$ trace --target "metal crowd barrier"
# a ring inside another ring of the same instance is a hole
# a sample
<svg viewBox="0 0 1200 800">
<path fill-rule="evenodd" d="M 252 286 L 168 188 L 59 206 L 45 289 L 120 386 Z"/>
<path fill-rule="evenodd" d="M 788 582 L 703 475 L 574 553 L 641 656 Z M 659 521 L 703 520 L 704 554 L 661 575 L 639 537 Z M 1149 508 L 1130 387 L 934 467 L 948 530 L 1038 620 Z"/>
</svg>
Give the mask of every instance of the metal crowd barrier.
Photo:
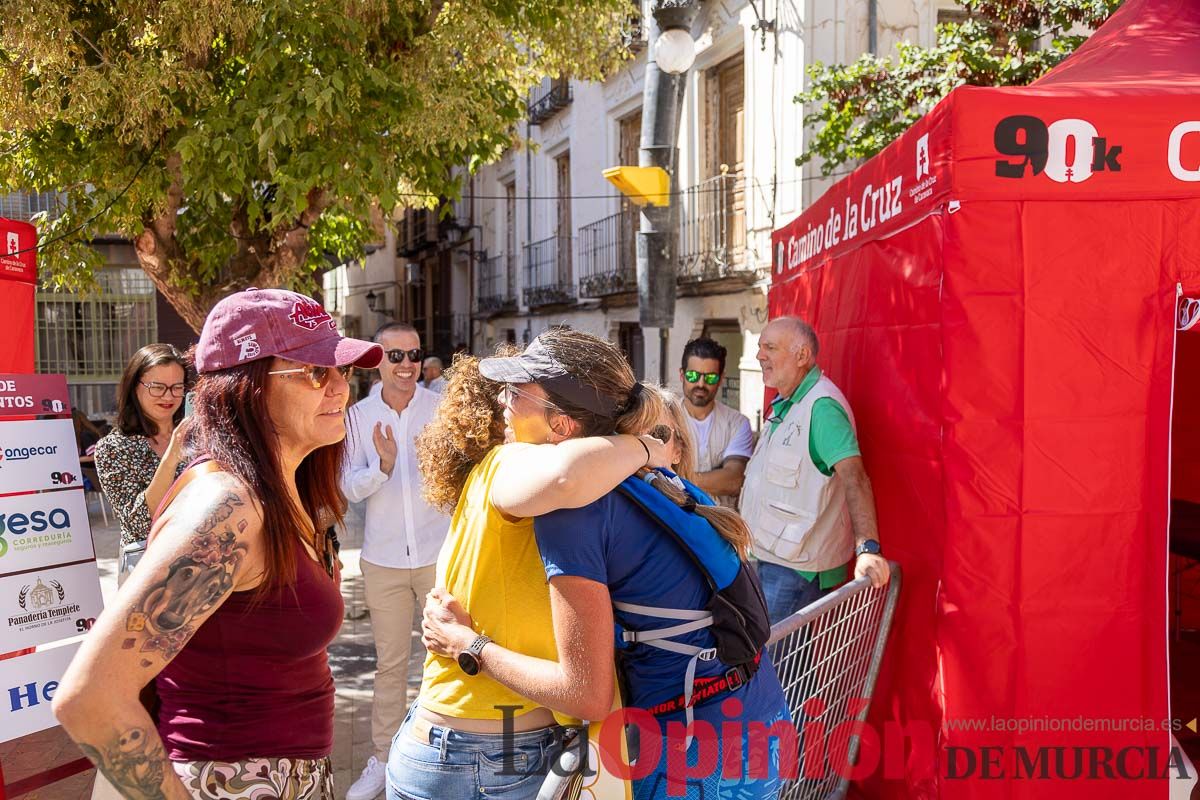
<svg viewBox="0 0 1200 800">
<path fill-rule="evenodd" d="M 780 800 L 839 800 L 845 797 L 850 783 L 843 768 L 829 762 L 843 757 L 840 752 L 828 753 L 826 738 L 845 722 L 865 721 L 878 676 L 901 585 L 901 568 L 896 562 L 889 562 L 891 577 L 886 587 L 874 589 L 867 578 L 855 579 L 773 626 L 768 646 L 798 732 L 799 776 L 785 779 Z M 857 763 L 859 736 L 850 735 L 845 745 L 845 764 Z M 819 755 L 821 763 L 814 763 L 813 755 Z"/>
</svg>

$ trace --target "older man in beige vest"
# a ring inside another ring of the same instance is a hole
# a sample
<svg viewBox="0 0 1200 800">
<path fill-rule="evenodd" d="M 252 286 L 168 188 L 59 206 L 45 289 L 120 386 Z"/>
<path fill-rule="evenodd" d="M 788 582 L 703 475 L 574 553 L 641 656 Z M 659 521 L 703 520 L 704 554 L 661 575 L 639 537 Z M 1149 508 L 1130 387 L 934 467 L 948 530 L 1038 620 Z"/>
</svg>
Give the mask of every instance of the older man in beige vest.
<svg viewBox="0 0 1200 800">
<path fill-rule="evenodd" d="M 720 504 L 735 509 L 746 466 L 753 449 L 753 435 L 749 420 L 739 412 L 717 400 L 724 375 L 727 350 L 711 338 L 702 337 L 688 341 L 684 348 L 680 373 L 689 425 L 696 444 L 697 460 L 697 476 L 695 482 Z"/>
<path fill-rule="evenodd" d="M 760 337 L 757 359 L 763 369 L 763 383 L 778 392 L 754 453 L 748 464 L 739 508 L 754 535 L 754 550 L 772 624 L 815 601 L 848 578 L 850 560 L 855 558 L 854 577 L 867 576 L 875 586 L 883 586 L 890 577 L 887 562 L 881 555 L 872 490 L 860 455 L 853 415 L 844 395 L 817 367 L 818 339 L 812 328 L 797 317 L 781 317 L 767 324 Z"/>
</svg>

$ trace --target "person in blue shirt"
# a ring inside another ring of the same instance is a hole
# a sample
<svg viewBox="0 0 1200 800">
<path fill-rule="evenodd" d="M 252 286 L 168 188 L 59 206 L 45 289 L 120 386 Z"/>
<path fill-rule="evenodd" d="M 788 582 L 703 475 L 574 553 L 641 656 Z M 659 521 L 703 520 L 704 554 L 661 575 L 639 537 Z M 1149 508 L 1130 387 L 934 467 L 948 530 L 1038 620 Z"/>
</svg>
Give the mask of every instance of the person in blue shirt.
<svg viewBox="0 0 1200 800">
<path fill-rule="evenodd" d="M 548 579 L 558 659 L 552 662 L 520 654 L 478 635 L 465 611 L 446 592 L 435 589 L 426 607 L 422 638 L 431 652 L 452 657 L 470 651 L 476 669 L 535 702 L 556 709 L 580 709 L 580 693 L 588 695 L 591 719 L 602 719 L 612 702 L 611 681 L 605 680 L 616 655 L 614 624 L 633 632 L 670 626 L 661 617 L 633 612 L 630 606 L 703 610 L 713 598 L 708 582 L 685 548 L 628 497 L 615 490 L 581 507 L 552 510 L 535 517 L 534 530 Z M 642 729 L 637 755 L 639 772 L 649 771 L 633 782 L 637 800 L 684 796 L 694 798 L 776 798 L 780 787 L 778 742 L 765 753 L 753 753 L 751 727 L 791 722 L 779 680 L 765 651 L 760 655 L 757 669 L 740 688 L 718 690 L 731 667 L 714 658 L 694 659 L 695 650 L 713 648 L 716 640 L 710 628 L 703 627 L 672 637 L 669 642 L 683 645 L 679 652 L 640 642 L 621 648 L 619 663 L 627 706 L 650 710 L 658 731 Z M 484 377 L 505 384 L 505 392 L 535 396 L 540 403 L 508 404 L 504 421 L 510 429 L 530 424 L 520 417 L 531 414 L 562 440 L 615 432 L 622 410 L 641 403 L 638 395 L 655 391 L 638 383 L 618 351 L 599 361 L 597 349 L 606 343 L 582 333 L 564 332 L 543 342 L 538 354 L 484 360 L 479 367 Z M 733 510 L 705 504 L 694 507 L 700 516 L 744 557 L 750 538 L 749 530 Z M 561 387 L 572 380 L 611 399 L 609 415 L 580 410 Z M 679 504 L 687 497 L 668 471 L 653 484 Z M 725 735 L 739 735 L 742 764 L 730 766 L 727 762 Z M 684 692 L 691 669 L 695 695 L 691 709 L 685 708 Z M 685 774 L 668 774 L 668 767 L 690 765 Z M 573 336 L 595 340 L 576 348 Z M 685 723 L 690 716 L 696 721 L 689 732 Z"/>
</svg>

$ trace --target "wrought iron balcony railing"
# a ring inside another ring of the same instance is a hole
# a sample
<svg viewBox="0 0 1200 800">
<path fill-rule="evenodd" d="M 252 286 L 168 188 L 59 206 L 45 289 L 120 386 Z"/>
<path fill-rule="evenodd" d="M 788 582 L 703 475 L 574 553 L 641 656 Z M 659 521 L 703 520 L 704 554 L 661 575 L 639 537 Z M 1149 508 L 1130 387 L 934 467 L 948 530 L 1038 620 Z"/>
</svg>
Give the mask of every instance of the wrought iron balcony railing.
<svg viewBox="0 0 1200 800">
<path fill-rule="evenodd" d="M 572 278 L 572 238 L 565 236 L 553 236 L 524 246 L 525 276 L 524 301 L 529 307 L 533 307 L 572 302 L 576 299 L 575 288 Z"/>
<path fill-rule="evenodd" d="M 555 79 L 550 81 L 549 88 L 534 99 L 528 106 L 529 119 L 531 124 L 538 125 L 548 120 L 573 101 L 573 90 L 568 79 Z"/>
<path fill-rule="evenodd" d="M 509 259 L 507 255 L 497 255 L 480 264 L 477 274 L 477 286 L 475 312 L 481 314 L 498 314 L 517 310 L 517 300 L 508 271 Z"/>
<path fill-rule="evenodd" d="M 684 282 L 696 282 L 746 276 L 754 273 L 754 267 L 747 258 L 746 237 L 747 226 L 744 179 L 739 175 L 720 175 L 684 191 L 681 227 L 679 281 Z"/>
<path fill-rule="evenodd" d="M 637 214 L 621 211 L 579 229 L 579 259 L 580 267 L 579 290 L 582 297 L 599 297 L 627 292 L 636 291 L 636 236 Z"/>
</svg>

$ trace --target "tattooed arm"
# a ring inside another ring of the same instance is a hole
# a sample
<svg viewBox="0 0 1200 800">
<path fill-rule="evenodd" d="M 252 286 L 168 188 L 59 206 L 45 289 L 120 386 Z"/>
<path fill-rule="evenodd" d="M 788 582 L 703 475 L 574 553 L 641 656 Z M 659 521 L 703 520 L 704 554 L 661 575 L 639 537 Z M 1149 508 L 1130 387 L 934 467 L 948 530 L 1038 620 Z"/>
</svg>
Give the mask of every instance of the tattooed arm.
<svg viewBox="0 0 1200 800">
<path fill-rule="evenodd" d="M 153 545 L 112 603 L 97 620 L 60 683 L 52 705 L 59 721 L 91 760 L 124 797 L 139 800 L 189 798 L 188 794 L 168 763 L 161 738 L 138 699 L 139 691 L 180 652 L 200 625 L 234 592 L 252 588 L 262 579 L 261 513 L 243 486 L 230 475 L 218 472 L 198 477 L 189 484 L 165 512 Z"/>
</svg>

